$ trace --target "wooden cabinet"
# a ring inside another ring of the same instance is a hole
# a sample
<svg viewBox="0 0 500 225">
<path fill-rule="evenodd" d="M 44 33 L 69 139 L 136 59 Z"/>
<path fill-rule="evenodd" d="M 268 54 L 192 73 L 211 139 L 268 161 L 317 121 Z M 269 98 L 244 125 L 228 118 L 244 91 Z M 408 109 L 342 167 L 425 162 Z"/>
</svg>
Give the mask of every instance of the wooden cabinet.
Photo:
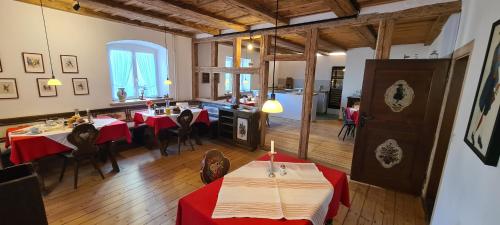
<svg viewBox="0 0 500 225">
<path fill-rule="evenodd" d="M 219 107 L 219 137 L 223 140 L 231 142 L 242 147 L 248 148 L 254 151 L 257 147 L 259 142 L 259 133 L 258 127 L 259 123 L 259 112 L 254 110 L 248 110 L 240 109 L 236 110 L 229 107 Z"/>
</svg>

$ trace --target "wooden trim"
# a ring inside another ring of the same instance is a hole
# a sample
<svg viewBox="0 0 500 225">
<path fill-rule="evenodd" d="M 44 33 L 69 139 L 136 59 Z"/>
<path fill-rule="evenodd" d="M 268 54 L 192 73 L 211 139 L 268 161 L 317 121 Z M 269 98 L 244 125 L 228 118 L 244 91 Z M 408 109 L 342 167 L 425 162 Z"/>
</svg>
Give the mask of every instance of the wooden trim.
<svg viewBox="0 0 500 225">
<path fill-rule="evenodd" d="M 199 74 L 196 70 L 196 69 L 198 65 L 198 44 L 194 43 L 192 38 L 192 98 L 195 99 L 199 97 Z"/>
<path fill-rule="evenodd" d="M 395 20 L 402 19 L 409 19 L 427 17 L 440 16 L 446 14 L 452 14 L 461 11 L 461 1 L 454 1 L 452 2 L 440 3 L 413 8 L 399 11 L 383 13 L 374 13 L 348 17 L 342 18 L 337 18 L 320 21 L 283 26 L 277 28 L 278 35 L 282 35 L 292 33 L 300 33 L 310 29 L 327 29 L 357 26 L 370 25 L 378 22 L 383 19 L 391 19 Z M 241 32 L 230 34 L 226 34 L 213 37 L 196 39 L 195 43 L 204 43 L 212 41 L 218 41 L 231 40 L 237 37 L 246 37 L 250 35 L 249 31 Z M 274 28 L 265 28 L 267 29 L 253 30 L 252 32 L 252 36 L 261 35 L 272 35 L 274 32 Z"/>
<path fill-rule="evenodd" d="M 247 13 L 250 15 L 254 16 L 263 20 L 270 23 L 275 24 L 275 17 L 274 13 L 267 9 L 262 7 L 256 2 L 252 0 L 224 0 L 224 2 L 228 4 L 238 8 Z M 279 18 L 278 16 L 278 25 L 285 25 L 289 23 L 289 19 L 280 16 Z"/>
<path fill-rule="evenodd" d="M 240 68 L 241 58 L 241 49 L 242 39 L 240 38 L 235 38 L 233 41 L 233 68 Z M 232 97 L 236 99 L 236 105 L 239 105 L 240 95 L 240 73 L 233 73 L 232 93 Z"/>
<path fill-rule="evenodd" d="M 455 50 L 452 55 L 453 55 L 452 58 L 455 62 L 456 59 L 463 58 L 461 57 L 472 55 L 472 53 L 474 46 L 474 40 L 471 41 L 463 46 Z"/>
<path fill-rule="evenodd" d="M 268 55 L 264 57 L 264 60 L 267 61 L 275 61 L 273 60 L 280 61 L 304 61 L 306 60 L 306 56 L 303 54 L 277 54 L 275 58 L 274 59 L 274 55 Z"/>
<path fill-rule="evenodd" d="M 259 72 L 259 67 L 242 67 L 238 68 L 228 67 L 206 67 L 198 66 L 200 67 L 196 67 L 195 70 L 196 72 L 205 73 L 231 73 L 236 74 L 234 73 L 245 74 L 258 74 Z"/>
<path fill-rule="evenodd" d="M 305 53 L 306 55 L 306 67 L 304 85 L 303 104 L 302 108 L 301 123 L 301 133 L 299 141 L 299 149 L 298 154 L 300 158 L 307 159 L 308 147 L 310 128 L 312 106 L 314 87 L 315 76 L 316 60 L 317 47 L 318 31 L 317 29 L 312 29 L 307 32 L 306 49 Z"/>
<path fill-rule="evenodd" d="M 265 35 L 261 37 L 260 46 L 260 64 L 259 72 L 260 86 L 258 107 L 261 108 L 263 104 L 267 101 L 268 95 L 269 73 L 269 61 L 266 61 L 265 58 L 269 53 L 270 48 L 271 44 L 271 39 L 269 35 Z M 260 121 L 260 146 L 265 146 L 265 137 L 267 125 L 266 122 L 268 114 L 261 112 Z"/>
<path fill-rule="evenodd" d="M 211 42 L 211 59 L 210 63 L 212 67 L 217 67 L 218 65 L 218 43 L 216 42 Z M 211 89 L 210 94 L 211 92 L 211 98 L 212 100 L 216 100 L 218 96 L 218 83 L 214 72 L 212 72 L 212 76 L 210 76 L 210 80 L 211 86 L 210 84 Z"/>
<path fill-rule="evenodd" d="M 390 55 L 390 51 L 392 43 L 392 36 L 394 29 L 394 20 L 390 19 L 384 19 L 379 22 L 379 29 L 376 47 L 375 54 L 375 59 L 389 59 Z"/>
</svg>

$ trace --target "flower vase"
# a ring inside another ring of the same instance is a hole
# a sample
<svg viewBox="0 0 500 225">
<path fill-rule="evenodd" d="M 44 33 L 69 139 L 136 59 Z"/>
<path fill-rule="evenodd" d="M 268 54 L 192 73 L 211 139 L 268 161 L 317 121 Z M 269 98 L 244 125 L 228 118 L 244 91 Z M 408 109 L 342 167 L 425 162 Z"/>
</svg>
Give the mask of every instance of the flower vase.
<svg viewBox="0 0 500 225">
<path fill-rule="evenodd" d="M 118 88 L 117 96 L 120 102 L 125 102 L 126 100 L 127 94 L 125 90 L 125 88 Z"/>
</svg>

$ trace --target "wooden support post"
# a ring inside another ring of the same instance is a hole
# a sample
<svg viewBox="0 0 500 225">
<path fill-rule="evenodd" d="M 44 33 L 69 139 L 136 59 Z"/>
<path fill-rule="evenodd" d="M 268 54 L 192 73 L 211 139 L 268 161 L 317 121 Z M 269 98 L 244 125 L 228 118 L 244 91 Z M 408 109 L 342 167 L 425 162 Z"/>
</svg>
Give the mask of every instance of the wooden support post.
<svg viewBox="0 0 500 225">
<path fill-rule="evenodd" d="M 233 41 L 233 68 L 238 68 L 240 67 L 241 59 L 241 50 L 242 38 L 235 38 Z M 236 99 L 236 104 L 240 105 L 239 104 L 240 96 L 240 73 L 235 73 L 237 74 L 233 74 L 232 92 L 232 96 Z"/>
<path fill-rule="evenodd" d="M 309 138 L 311 117 L 312 111 L 312 106 L 314 86 L 315 77 L 316 59 L 317 47 L 318 33 L 318 29 L 311 29 L 306 32 L 305 52 L 306 58 L 306 66 L 304 87 L 303 102 L 301 118 L 301 133 L 299 141 L 299 150 L 298 155 L 300 158 L 307 159 L 308 144 Z"/>
<path fill-rule="evenodd" d="M 390 55 L 390 51 L 392 43 L 392 36 L 394 29 L 394 20 L 392 19 L 382 19 L 379 23 L 379 27 L 377 40 L 375 54 L 375 59 L 389 59 Z"/>
<path fill-rule="evenodd" d="M 199 74 L 196 70 L 196 69 L 198 66 L 198 44 L 195 43 L 194 40 L 193 38 L 192 45 L 192 98 L 194 99 L 199 98 L 199 82 L 200 82 L 199 78 Z"/>
<path fill-rule="evenodd" d="M 212 73 L 210 77 L 211 85 L 211 99 L 213 100 L 217 100 L 218 96 L 218 79 L 216 79 L 216 74 L 214 73 Z M 211 66 L 213 67 L 217 67 L 218 65 L 218 43 L 214 41 L 215 42 L 211 42 Z"/>
<path fill-rule="evenodd" d="M 259 70 L 260 88 L 258 106 L 261 109 L 268 96 L 269 69 L 269 62 L 265 58 L 269 53 L 270 46 L 271 46 L 270 39 L 269 35 L 262 35 L 260 43 L 260 66 Z M 260 120 L 260 146 L 265 146 L 265 136 L 267 125 L 266 127 L 267 114 L 261 111 Z"/>
</svg>

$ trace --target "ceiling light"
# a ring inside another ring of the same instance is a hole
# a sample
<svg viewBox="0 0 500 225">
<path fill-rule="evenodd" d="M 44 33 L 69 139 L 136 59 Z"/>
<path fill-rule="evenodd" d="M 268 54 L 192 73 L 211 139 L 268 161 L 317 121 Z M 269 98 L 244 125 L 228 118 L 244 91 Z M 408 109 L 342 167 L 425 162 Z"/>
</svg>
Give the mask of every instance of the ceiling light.
<svg viewBox="0 0 500 225">
<path fill-rule="evenodd" d="M 167 78 L 164 82 L 165 85 L 172 85 L 172 81 L 171 81 Z"/>
<path fill-rule="evenodd" d="M 334 56 L 341 56 L 346 55 L 346 52 L 342 52 L 340 51 L 338 52 L 333 52 L 329 53 L 329 55 Z"/>
<path fill-rule="evenodd" d="M 247 48 L 248 50 L 252 50 L 253 48 L 253 47 L 252 43 L 248 43 L 250 44 L 247 44 Z"/>
</svg>

